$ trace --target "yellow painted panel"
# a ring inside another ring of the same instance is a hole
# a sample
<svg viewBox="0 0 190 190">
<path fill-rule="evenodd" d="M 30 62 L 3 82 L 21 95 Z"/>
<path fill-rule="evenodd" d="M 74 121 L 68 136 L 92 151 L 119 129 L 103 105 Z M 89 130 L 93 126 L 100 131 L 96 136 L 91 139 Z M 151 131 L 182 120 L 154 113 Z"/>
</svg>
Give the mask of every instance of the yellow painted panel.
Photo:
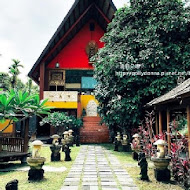
<svg viewBox="0 0 190 190">
<path fill-rule="evenodd" d="M 0 130 L 1 130 L 8 125 L 10 120 L 6 120 L 6 122 L 4 123 L 0 123 Z M 6 133 L 12 133 L 13 131 L 13 125 L 11 125 L 3 132 Z"/>
<path fill-rule="evenodd" d="M 87 105 L 90 100 L 94 100 L 97 104 L 99 104 L 97 100 L 96 100 L 94 95 L 81 95 L 81 100 L 82 110 L 83 108 L 86 109 Z"/>
<path fill-rule="evenodd" d="M 73 109 L 77 109 L 77 102 L 48 102 L 44 105 L 50 106 L 56 108 L 64 108 Z"/>
</svg>

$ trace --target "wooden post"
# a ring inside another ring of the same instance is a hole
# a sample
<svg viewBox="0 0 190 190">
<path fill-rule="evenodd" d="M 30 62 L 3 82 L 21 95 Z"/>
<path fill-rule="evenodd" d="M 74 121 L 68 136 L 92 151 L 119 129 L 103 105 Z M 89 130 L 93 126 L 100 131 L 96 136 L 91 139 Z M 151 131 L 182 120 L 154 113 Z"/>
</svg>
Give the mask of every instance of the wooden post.
<svg viewBox="0 0 190 190">
<path fill-rule="evenodd" d="M 163 133 L 162 132 L 162 114 L 160 110 L 159 112 L 159 134 Z"/>
<path fill-rule="evenodd" d="M 171 147 L 171 142 L 170 131 L 171 133 L 170 126 L 170 112 L 168 108 L 167 110 L 167 134 L 168 148 L 168 152 L 170 155 Z"/>
<path fill-rule="evenodd" d="M 155 125 L 156 135 L 160 134 L 159 133 L 158 128 L 159 128 L 158 119 L 158 114 L 156 114 L 155 117 Z"/>
<path fill-rule="evenodd" d="M 50 135 L 56 134 L 55 133 L 55 127 L 51 125 L 50 126 Z"/>
<path fill-rule="evenodd" d="M 14 137 L 16 137 L 16 124 L 17 123 L 13 122 L 13 126 L 12 135 Z"/>
<path fill-rule="evenodd" d="M 23 151 L 26 152 L 28 151 L 28 144 L 29 138 L 28 140 L 29 128 L 29 119 L 28 117 L 25 121 L 24 135 L 24 144 Z"/>
<path fill-rule="evenodd" d="M 44 99 L 43 98 L 44 90 L 44 79 L 45 67 L 45 63 L 44 62 L 40 64 L 40 100 Z"/>
<path fill-rule="evenodd" d="M 80 93 L 78 96 L 77 109 L 77 118 L 81 118 L 82 112 L 81 108 L 82 109 L 81 101 L 80 97 L 81 99 Z"/>
<path fill-rule="evenodd" d="M 189 159 L 190 157 L 190 107 L 188 104 L 187 109 L 187 120 L 188 134 L 188 145 Z"/>
</svg>

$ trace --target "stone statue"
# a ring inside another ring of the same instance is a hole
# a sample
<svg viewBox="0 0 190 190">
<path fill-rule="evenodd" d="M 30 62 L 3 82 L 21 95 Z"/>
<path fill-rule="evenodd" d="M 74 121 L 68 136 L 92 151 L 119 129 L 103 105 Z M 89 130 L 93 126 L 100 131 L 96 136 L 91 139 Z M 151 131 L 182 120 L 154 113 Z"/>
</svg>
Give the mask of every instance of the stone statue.
<svg viewBox="0 0 190 190">
<path fill-rule="evenodd" d="M 141 172 L 140 171 L 141 178 L 139 179 L 144 180 L 150 181 L 149 180 L 149 176 L 148 178 L 147 172 L 148 164 L 145 157 L 145 153 L 139 152 L 138 157 L 138 165 L 140 166 Z"/>
<path fill-rule="evenodd" d="M 51 154 L 51 161 L 60 161 L 60 151 L 62 147 L 62 145 L 59 145 L 58 139 L 56 142 L 55 140 L 55 143 L 50 146 L 50 149 L 52 153 Z"/>
</svg>

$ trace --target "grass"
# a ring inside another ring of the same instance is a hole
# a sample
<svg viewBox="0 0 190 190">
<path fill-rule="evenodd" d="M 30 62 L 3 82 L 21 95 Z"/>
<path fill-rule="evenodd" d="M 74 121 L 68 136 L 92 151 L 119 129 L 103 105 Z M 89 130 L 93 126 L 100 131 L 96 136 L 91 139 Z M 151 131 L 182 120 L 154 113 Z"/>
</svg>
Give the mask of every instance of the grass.
<svg viewBox="0 0 190 190">
<path fill-rule="evenodd" d="M 151 161 L 148 161 L 149 166 L 150 166 L 148 169 L 148 174 L 150 181 L 150 182 L 143 181 L 139 179 L 140 175 L 139 176 L 140 171 L 140 167 L 138 167 L 137 162 L 132 159 L 132 157 L 131 153 L 127 152 L 119 152 L 113 151 L 114 149 L 114 145 L 112 144 L 103 144 L 103 145 L 105 148 L 110 150 L 118 159 L 122 165 L 133 179 L 135 183 L 139 188 L 141 190 L 183 190 L 176 182 L 172 180 L 168 183 L 158 182 L 157 181 L 154 176 L 154 169 L 152 166 L 152 165 Z M 120 148 L 121 150 L 121 147 Z"/>
<path fill-rule="evenodd" d="M 28 179 L 28 172 L 26 171 L 16 171 L 4 172 L 0 172 L 0 190 L 4 190 L 5 189 L 5 185 L 10 181 L 14 179 L 16 179 L 19 181 L 18 186 L 19 189 L 24 190 L 30 189 L 41 190 L 56 190 L 60 189 L 63 184 L 63 182 L 69 171 L 80 149 L 80 147 L 71 147 L 71 155 L 72 161 L 68 162 L 63 161 L 64 159 L 64 152 L 61 152 L 61 157 L 62 161 L 56 162 L 51 162 L 50 159 L 51 152 L 49 147 L 48 146 L 44 146 L 41 151 L 41 156 L 45 157 L 46 159 L 45 165 L 48 166 L 59 168 L 60 167 L 66 167 L 67 169 L 66 171 L 62 172 L 45 172 L 44 175 L 44 179 L 39 182 L 29 182 Z M 21 165 L 16 162 L 15 163 L 15 167 L 20 167 Z"/>
<path fill-rule="evenodd" d="M 80 149 L 80 147 L 71 147 L 71 155 L 72 161 L 70 162 L 61 161 L 59 162 L 51 162 L 50 159 L 50 155 L 51 153 L 49 147 L 45 146 L 46 147 L 43 147 L 41 152 L 41 156 L 44 156 L 46 159 L 45 165 L 58 168 L 63 166 L 67 168 L 67 170 L 63 172 L 60 173 L 56 172 L 45 172 L 44 174 L 44 178 L 42 181 L 38 182 L 29 182 L 28 179 L 28 172 L 24 171 L 16 171 L 4 172 L 0 172 L 0 190 L 4 190 L 7 183 L 8 182 L 14 179 L 18 179 L 19 181 L 19 186 L 18 184 L 19 189 L 24 190 L 30 189 L 41 190 L 56 190 L 60 189 L 63 184 L 63 182 L 69 171 Z M 149 165 L 148 173 L 150 180 L 150 182 L 143 181 L 139 180 L 139 177 L 140 169 L 137 164 L 137 162 L 132 159 L 131 153 L 127 152 L 117 152 L 113 151 L 114 146 L 112 145 L 114 144 L 102 144 L 105 148 L 110 150 L 118 159 L 123 167 L 124 168 L 126 169 L 129 174 L 134 180 L 134 181 L 139 188 L 141 190 L 182 190 L 182 188 L 174 181 L 169 182 L 171 183 L 167 183 L 157 182 L 154 177 L 154 170 L 150 161 L 148 161 Z M 14 163 L 15 167 L 21 167 L 20 163 L 16 162 Z M 63 161 L 64 157 L 64 153 L 61 152 L 61 158 Z"/>
</svg>

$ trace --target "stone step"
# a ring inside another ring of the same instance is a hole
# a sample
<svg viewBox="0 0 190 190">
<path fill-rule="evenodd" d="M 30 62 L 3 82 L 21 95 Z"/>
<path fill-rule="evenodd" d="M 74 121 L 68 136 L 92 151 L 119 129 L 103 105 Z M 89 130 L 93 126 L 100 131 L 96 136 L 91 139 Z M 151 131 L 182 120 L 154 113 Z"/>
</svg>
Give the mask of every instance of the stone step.
<svg viewBox="0 0 190 190">
<path fill-rule="evenodd" d="M 83 118 L 83 122 L 100 122 L 101 120 L 102 119 L 98 116 L 86 116 L 84 117 Z"/>
<path fill-rule="evenodd" d="M 108 129 L 108 127 L 99 125 L 83 125 L 83 127 L 81 127 L 81 130 L 94 130 L 92 129 L 96 130 L 103 129 Z"/>
<path fill-rule="evenodd" d="M 81 130 L 80 133 L 80 139 L 81 143 L 104 143 L 109 142 L 109 129 L 108 131 L 107 126 L 105 129 L 97 130 L 96 131 L 92 129 L 93 130 Z"/>
<path fill-rule="evenodd" d="M 81 143 L 104 143 L 109 142 L 109 130 L 107 126 L 105 124 L 101 125 L 100 126 L 101 118 L 99 116 L 95 117 L 91 116 L 85 116 L 83 119 L 83 127 L 80 128 L 80 139 Z"/>
</svg>

